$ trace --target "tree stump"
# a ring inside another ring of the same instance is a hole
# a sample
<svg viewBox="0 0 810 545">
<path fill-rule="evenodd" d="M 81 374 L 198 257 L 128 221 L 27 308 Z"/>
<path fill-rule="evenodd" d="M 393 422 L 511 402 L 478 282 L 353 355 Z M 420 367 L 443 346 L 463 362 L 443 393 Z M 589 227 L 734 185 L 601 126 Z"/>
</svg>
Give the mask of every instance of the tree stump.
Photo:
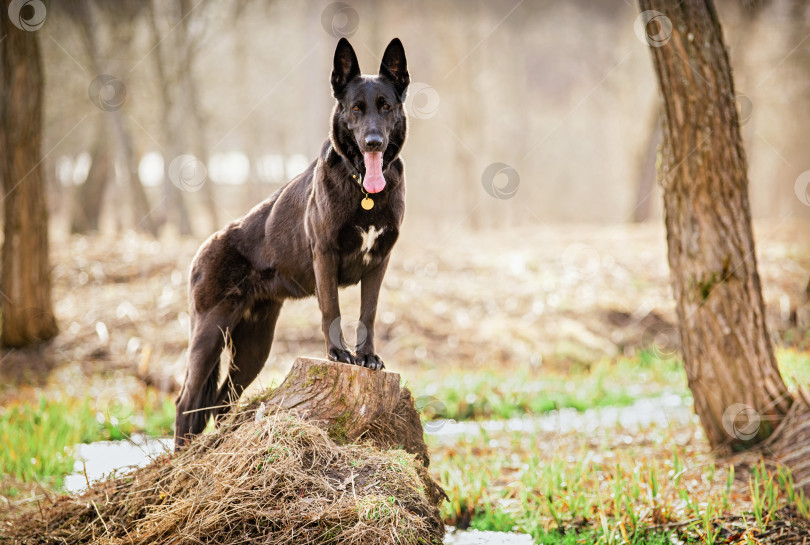
<svg viewBox="0 0 810 545">
<path fill-rule="evenodd" d="M 325 428 L 333 440 L 340 443 L 353 441 L 368 430 L 377 419 L 385 419 L 396 410 L 400 397 L 400 374 L 384 371 L 373 371 L 359 366 L 313 358 L 298 357 L 281 385 L 262 399 L 266 402 L 294 412 L 299 416 Z"/>
</svg>

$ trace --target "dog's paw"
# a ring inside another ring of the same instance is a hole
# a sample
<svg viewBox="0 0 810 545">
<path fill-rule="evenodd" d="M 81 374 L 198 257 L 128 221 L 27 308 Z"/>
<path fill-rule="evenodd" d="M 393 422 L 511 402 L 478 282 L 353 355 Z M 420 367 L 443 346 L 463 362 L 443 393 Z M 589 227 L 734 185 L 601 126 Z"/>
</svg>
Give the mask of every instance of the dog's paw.
<svg viewBox="0 0 810 545">
<path fill-rule="evenodd" d="M 331 361 L 341 362 L 349 364 L 357 364 L 355 357 L 350 351 L 340 348 L 330 348 L 328 356 Z"/>
<path fill-rule="evenodd" d="M 374 354 L 368 354 L 364 355 L 359 355 L 357 359 L 357 365 L 368 368 L 372 370 L 381 370 L 385 368 L 385 366 L 382 360 L 378 355 Z"/>
</svg>

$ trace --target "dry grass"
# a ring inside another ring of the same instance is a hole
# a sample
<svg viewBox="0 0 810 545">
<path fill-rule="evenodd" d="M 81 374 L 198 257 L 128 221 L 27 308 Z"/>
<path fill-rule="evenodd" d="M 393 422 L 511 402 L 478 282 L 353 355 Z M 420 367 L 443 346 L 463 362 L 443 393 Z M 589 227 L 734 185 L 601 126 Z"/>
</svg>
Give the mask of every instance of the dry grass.
<svg viewBox="0 0 810 545">
<path fill-rule="evenodd" d="M 112 480 L 97 483 L 89 492 L 79 497 L 64 496 L 39 509 L 34 508 L 11 523 L 8 540 L 23 545 L 46 543 L 152 544 L 156 543 L 369 544 L 384 543 L 421 544 L 441 543 L 445 529 L 437 507 L 444 495 L 417 457 L 402 450 L 382 450 L 369 441 L 359 444 L 336 445 L 321 429 L 285 411 L 255 411 L 255 403 L 232 413 L 215 432 L 198 438 L 187 450 L 155 459 L 149 466 Z"/>
</svg>

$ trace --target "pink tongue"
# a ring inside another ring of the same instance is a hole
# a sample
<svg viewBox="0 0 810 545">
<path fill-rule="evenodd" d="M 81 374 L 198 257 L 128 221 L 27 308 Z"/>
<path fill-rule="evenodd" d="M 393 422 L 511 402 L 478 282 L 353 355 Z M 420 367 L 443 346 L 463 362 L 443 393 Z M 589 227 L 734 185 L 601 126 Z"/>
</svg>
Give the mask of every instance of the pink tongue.
<svg viewBox="0 0 810 545">
<path fill-rule="evenodd" d="M 364 189 L 370 193 L 377 193 L 383 190 L 386 184 L 382 171 L 382 152 L 366 152 L 363 154 L 364 158 L 366 173 L 363 183 Z"/>
</svg>

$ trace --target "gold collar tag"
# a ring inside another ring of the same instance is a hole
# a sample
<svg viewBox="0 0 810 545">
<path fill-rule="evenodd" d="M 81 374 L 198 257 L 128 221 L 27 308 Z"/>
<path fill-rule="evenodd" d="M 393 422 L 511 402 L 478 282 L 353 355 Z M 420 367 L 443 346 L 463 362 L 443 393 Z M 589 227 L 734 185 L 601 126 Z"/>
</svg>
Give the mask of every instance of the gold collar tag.
<svg viewBox="0 0 810 545">
<path fill-rule="evenodd" d="M 361 201 L 361 207 L 365 210 L 371 210 L 374 206 L 374 201 L 370 198 L 368 193 L 364 189 L 362 182 L 362 176 L 360 176 L 358 180 L 358 175 L 352 175 L 352 178 L 355 179 L 360 189 L 365 196 Z"/>
</svg>

